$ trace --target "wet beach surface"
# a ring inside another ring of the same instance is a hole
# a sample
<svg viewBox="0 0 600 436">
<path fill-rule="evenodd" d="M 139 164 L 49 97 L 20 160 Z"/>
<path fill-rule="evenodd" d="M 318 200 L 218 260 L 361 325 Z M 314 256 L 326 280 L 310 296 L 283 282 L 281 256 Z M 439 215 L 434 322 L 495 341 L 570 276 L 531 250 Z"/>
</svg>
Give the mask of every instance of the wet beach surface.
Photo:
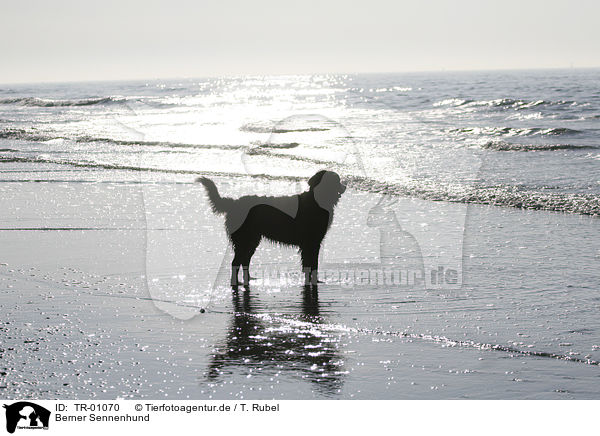
<svg viewBox="0 0 600 436">
<path fill-rule="evenodd" d="M 167 179 L 140 185 L 138 176 L 116 171 L 103 183 L 102 175 L 88 172 L 45 183 L 11 181 L 2 185 L 4 198 L 11 207 L 0 212 L 2 246 L 0 272 L 0 394 L 5 398 L 84 399 L 138 398 L 203 399 L 443 399 L 447 398 L 564 399 L 597 399 L 600 393 L 599 251 L 600 221 L 594 217 L 488 206 L 441 203 L 401 198 L 391 207 L 401 225 L 418 238 L 426 267 L 435 263 L 431 259 L 458 244 L 461 262 L 461 285 L 429 287 L 354 281 L 350 284 L 328 277 L 315 292 L 296 283 L 255 281 L 249 291 L 228 286 L 228 251 L 220 217 L 212 216 L 199 188 L 189 178 Z M 322 267 L 337 271 L 378 269 L 381 264 L 380 228 L 367 226 L 368 215 L 381 198 L 375 194 L 349 190 L 343 197 L 324 245 Z M 286 272 L 300 267 L 295 251 L 263 242 L 253 260 L 252 270 Z M 216 178 L 216 184 L 233 197 L 257 188 L 254 180 Z M 289 183 L 274 183 L 273 192 L 290 192 Z M 454 222 L 457 231 L 444 226 Z"/>
</svg>

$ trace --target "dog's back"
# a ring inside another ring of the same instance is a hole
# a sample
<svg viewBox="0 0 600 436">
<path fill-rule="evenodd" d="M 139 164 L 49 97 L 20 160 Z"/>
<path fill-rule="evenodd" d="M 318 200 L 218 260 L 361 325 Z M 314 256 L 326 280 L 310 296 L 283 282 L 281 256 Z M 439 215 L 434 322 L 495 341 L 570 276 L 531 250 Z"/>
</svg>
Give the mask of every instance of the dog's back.
<svg viewBox="0 0 600 436">
<path fill-rule="evenodd" d="M 228 235 L 230 236 L 243 227 L 248 231 L 265 233 L 261 230 L 267 231 L 270 226 L 280 226 L 284 221 L 292 222 L 297 216 L 299 204 L 299 195 L 278 197 L 260 196 L 244 196 L 238 199 L 233 199 L 221 196 L 214 182 L 207 178 L 203 177 L 196 180 L 205 186 L 212 209 L 215 213 L 225 214 L 226 218 L 225 222 Z"/>
<path fill-rule="evenodd" d="M 287 244 L 300 245 L 301 241 L 311 236 L 324 235 L 331 221 L 331 212 L 319 207 L 308 191 L 298 195 L 276 197 L 251 195 L 233 199 L 221 196 L 215 184 L 209 178 L 201 178 L 197 180 L 205 186 L 212 209 L 217 213 L 225 214 L 226 218 L 225 222 L 228 235 L 230 236 L 239 231 L 246 233 L 259 234 L 273 241 Z"/>
</svg>

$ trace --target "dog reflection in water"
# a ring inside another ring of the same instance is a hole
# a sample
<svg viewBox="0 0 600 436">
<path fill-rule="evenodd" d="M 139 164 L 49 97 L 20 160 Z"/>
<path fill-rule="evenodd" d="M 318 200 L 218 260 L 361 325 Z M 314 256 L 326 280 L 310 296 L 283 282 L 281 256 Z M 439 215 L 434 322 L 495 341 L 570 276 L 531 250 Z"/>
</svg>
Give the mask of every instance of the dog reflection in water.
<svg viewBox="0 0 600 436">
<path fill-rule="evenodd" d="M 345 354 L 340 351 L 344 339 L 336 332 L 329 332 L 327 326 L 331 324 L 321 312 L 318 293 L 312 285 L 304 286 L 301 301 L 285 301 L 286 307 L 292 307 L 298 316 L 291 319 L 274 317 L 263 318 L 261 314 L 266 304 L 246 288 L 240 289 L 236 286 L 231 294 L 233 313 L 225 336 L 213 345 L 213 350 L 205 375 L 204 380 L 210 384 L 211 389 L 229 389 L 229 382 L 242 375 L 253 377 L 241 389 L 247 389 L 251 386 L 268 386 L 270 377 L 280 376 L 281 381 L 293 380 L 292 394 L 309 389 L 319 395 L 327 396 L 336 395 L 344 385 L 348 372 L 345 367 Z"/>
<path fill-rule="evenodd" d="M 273 197 L 274 196 L 246 196 L 236 199 L 221 197 L 215 184 L 210 179 L 203 177 L 197 179 L 206 189 L 213 212 L 225 215 L 225 227 L 234 250 L 234 257 L 232 262 L 231 285 L 237 285 L 240 267 L 243 272 L 243 286 L 249 286 L 249 263 L 262 238 L 282 244 L 299 247 L 306 284 L 316 285 L 318 276 L 318 260 L 321 244 L 333 220 L 333 210 L 346 188 L 342 183 L 338 174 L 331 171 L 321 170 L 308 180 L 309 190 L 298 195 Z"/>
</svg>

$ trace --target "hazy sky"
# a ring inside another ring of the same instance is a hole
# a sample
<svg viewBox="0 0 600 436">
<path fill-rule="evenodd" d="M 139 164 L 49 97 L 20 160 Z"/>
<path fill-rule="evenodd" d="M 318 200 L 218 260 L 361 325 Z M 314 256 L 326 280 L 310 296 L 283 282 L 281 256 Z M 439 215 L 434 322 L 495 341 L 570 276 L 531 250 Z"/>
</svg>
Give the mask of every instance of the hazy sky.
<svg viewBox="0 0 600 436">
<path fill-rule="evenodd" d="M 224 0 L 207 2 L 188 0 L 154 1 L 150 0 L 114 1 L 30 0 L 26 1 L 3 1 L 0 16 L 0 83 L 110 79 L 146 79 L 162 77 L 198 77 L 219 75 L 330 72 L 374 72 L 473 69 L 600 67 L 600 1 L 596 0 L 446 0 L 380 0 L 358 1 L 347 0 L 290 2 L 281 0 Z"/>
</svg>

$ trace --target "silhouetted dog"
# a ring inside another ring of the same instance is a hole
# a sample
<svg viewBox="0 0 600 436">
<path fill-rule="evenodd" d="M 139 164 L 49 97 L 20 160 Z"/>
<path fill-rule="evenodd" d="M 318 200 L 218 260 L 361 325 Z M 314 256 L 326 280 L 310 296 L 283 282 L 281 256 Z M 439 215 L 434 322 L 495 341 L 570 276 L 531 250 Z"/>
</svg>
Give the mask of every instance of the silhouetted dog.
<svg viewBox="0 0 600 436">
<path fill-rule="evenodd" d="M 257 196 L 245 196 L 238 199 L 225 198 L 221 197 L 214 183 L 210 179 L 203 177 L 197 179 L 206 189 L 213 211 L 225 215 L 226 230 L 234 248 L 234 257 L 232 264 L 231 285 L 237 285 L 239 268 L 243 267 L 243 282 L 246 287 L 249 283 L 249 262 L 262 238 L 286 245 L 298 246 L 301 256 L 303 270 L 305 274 L 305 284 L 317 284 L 318 258 L 321 244 L 331 224 L 333 217 L 333 210 L 346 188 L 341 182 L 336 172 L 321 170 L 308 180 L 309 190 L 298 195 L 277 197 Z"/>
</svg>

